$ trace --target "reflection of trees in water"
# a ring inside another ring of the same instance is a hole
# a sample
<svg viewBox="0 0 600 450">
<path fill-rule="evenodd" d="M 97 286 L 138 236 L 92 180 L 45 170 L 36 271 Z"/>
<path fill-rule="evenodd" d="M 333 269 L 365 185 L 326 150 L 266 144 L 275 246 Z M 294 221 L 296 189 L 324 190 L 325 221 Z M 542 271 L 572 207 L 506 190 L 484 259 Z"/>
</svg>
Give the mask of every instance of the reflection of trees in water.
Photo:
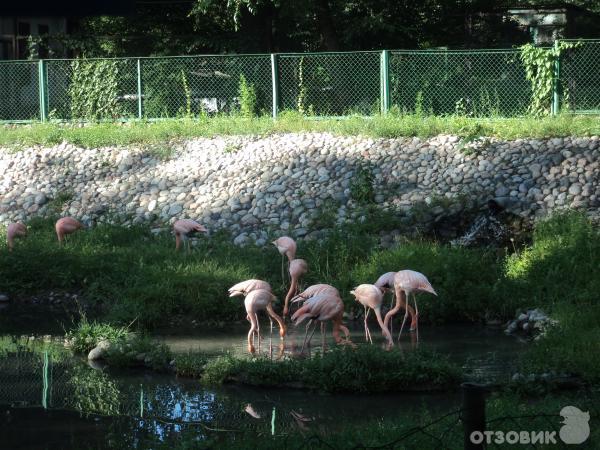
<svg viewBox="0 0 600 450">
<path fill-rule="evenodd" d="M 108 443 L 113 442 L 117 448 L 139 448 L 141 442 L 157 439 L 164 440 L 190 428 L 200 440 L 221 430 L 255 431 L 270 433 L 274 407 L 276 411 L 276 428 L 278 432 L 294 427 L 297 422 L 293 413 L 303 411 L 269 398 L 268 393 L 261 390 L 242 390 L 222 388 L 215 390 L 203 388 L 200 383 L 187 380 L 179 380 L 169 375 L 133 372 L 112 373 L 106 370 L 96 370 L 63 351 L 50 356 L 44 365 L 44 352 L 21 349 L 17 352 L 5 352 L 0 355 L 0 404 L 10 404 L 17 407 L 45 406 L 50 410 L 55 409 L 75 411 L 82 414 L 84 419 L 89 415 L 107 416 L 101 421 L 107 428 L 106 438 Z M 47 378 L 44 386 L 44 372 Z M 44 388 L 47 394 L 44 401 Z"/>
</svg>

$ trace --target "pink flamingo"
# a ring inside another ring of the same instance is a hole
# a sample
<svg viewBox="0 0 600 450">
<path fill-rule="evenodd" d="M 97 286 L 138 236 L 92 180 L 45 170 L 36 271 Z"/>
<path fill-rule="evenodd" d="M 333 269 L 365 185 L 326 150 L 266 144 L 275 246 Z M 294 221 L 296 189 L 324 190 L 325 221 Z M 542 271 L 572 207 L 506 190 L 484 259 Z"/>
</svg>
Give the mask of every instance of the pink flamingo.
<svg viewBox="0 0 600 450">
<path fill-rule="evenodd" d="M 316 284 L 308 287 L 304 291 L 292 298 L 292 303 L 304 301 L 311 297 L 315 296 L 315 295 L 328 292 L 339 297 L 339 291 L 334 287 L 328 284 Z"/>
<path fill-rule="evenodd" d="M 339 296 L 333 295 L 327 291 L 307 299 L 304 303 L 292 316 L 292 320 L 297 326 L 305 320 L 325 322 L 332 321 L 333 325 L 333 336 L 337 344 L 345 343 L 351 344 L 349 337 L 349 330 L 342 324 L 344 308 L 343 303 Z M 308 326 L 307 326 L 301 353 L 303 352 L 304 348 L 307 343 Z M 309 344 L 316 328 L 316 323 L 308 340 Z M 340 329 L 345 333 L 345 342 L 340 336 Z"/>
<path fill-rule="evenodd" d="M 393 339 L 390 332 L 386 326 L 385 326 L 381 316 L 381 307 L 383 299 L 383 294 L 378 286 L 368 284 L 361 284 L 349 293 L 356 297 L 354 298 L 364 306 L 365 312 L 364 325 L 366 342 L 370 341 L 372 345 L 372 339 L 367 320 L 370 310 L 373 309 L 383 334 L 388 341 L 388 345 L 389 347 L 393 346 Z"/>
<path fill-rule="evenodd" d="M 387 272 L 379 277 L 374 285 L 378 287 L 385 296 L 386 291 L 387 292 L 394 289 L 394 278 L 397 272 Z M 411 332 L 416 324 L 415 319 L 415 312 L 411 305 L 407 305 L 403 298 L 401 301 L 400 307 L 405 309 L 408 308 L 411 318 Z M 391 310 L 395 301 L 397 301 L 394 294 L 390 306 L 390 310 Z M 393 333 L 393 320 L 390 324 L 390 333 Z"/>
<path fill-rule="evenodd" d="M 415 303 L 415 313 L 412 319 L 414 323 L 414 329 L 418 332 L 418 308 L 415 295 L 416 292 L 426 292 L 437 296 L 437 294 L 425 275 L 416 271 L 408 270 L 403 270 L 396 273 L 394 280 L 395 293 L 397 301 L 395 307 L 385 315 L 384 325 L 387 329 L 388 321 L 401 309 L 402 301 L 406 301 L 405 315 L 402 323 L 398 339 L 399 340 L 409 314 L 408 302 L 411 292 Z M 410 327 L 413 328 L 413 323 Z"/>
<path fill-rule="evenodd" d="M 14 247 L 14 242 L 16 238 L 21 238 L 27 236 L 27 228 L 23 223 L 18 222 L 16 223 L 10 223 L 7 228 L 7 243 L 9 251 L 12 251 Z"/>
<path fill-rule="evenodd" d="M 302 259 L 292 259 L 289 264 L 289 272 L 291 280 L 290 287 L 288 292 L 285 298 L 284 304 L 283 315 L 285 317 L 288 315 L 289 309 L 288 310 L 289 301 L 297 292 L 298 286 L 298 282 L 299 278 L 305 274 L 308 270 L 308 266 L 306 261 Z"/>
<path fill-rule="evenodd" d="M 279 238 L 272 242 L 277 248 L 279 252 L 283 256 L 287 256 L 289 263 L 295 258 L 297 246 L 295 241 L 292 238 L 285 236 Z"/>
<path fill-rule="evenodd" d="M 176 250 L 179 250 L 183 240 L 184 246 L 186 243 L 188 253 L 190 249 L 189 237 L 197 232 L 207 232 L 207 229 L 202 225 L 193 220 L 189 219 L 179 219 L 173 224 L 173 228 L 175 233 L 176 241 Z"/>
<path fill-rule="evenodd" d="M 284 257 L 288 257 L 288 262 L 290 262 L 295 258 L 297 246 L 295 241 L 291 238 L 287 236 L 283 236 L 272 242 L 277 248 L 280 254 L 282 255 L 281 266 L 282 284 L 285 284 L 284 263 Z"/>
<path fill-rule="evenodd" d="M 280 337 L 283 338 L 287 332 L 282 318 L 275 313 L 272 307 L 272 302 L 276 297 L 269 291 L 262 289 L 257 289 L 249 292 L 246 297 L 244 302 L 247 314 L 251 324 L 250 330 L 248 334 L 248 349 L 250 353 L 255 353 L 254 340 L 254 336 L 256 333 L 258 340 L 258 345 L 260 350 L 260 327 L 257 314 L 259 311 L 266 310 L 271 322 L 271 328 L 272 326 L 272 319 L 276 320 L 280 329 Z"/>
<path fill-rule="evenodd" d="M 85 228 L 85 227 L 82 223 L 71 217 L 63 217 L 56 222 L 55 227 L 56 232 L 58 240 L 60 245 L 62 245 L 64 239 L 67 234 L 71 234 L 75 232 L 80 229 Z"/>
<path fill-rule="evenodd" d="M 261 289 L 272 293 L 271 285 L 267 282 L 262 280 L 255 279 L 251 279 L 236 284 L 228 290 L 230 297 L 239 296 L 245 296 L 252 291 Z"/>
<path fill-rule="evenodd" d="M 301 293 L 292 298 L 291 303 L 303 302 L 310 298 L 315 296 L 319 294 L 327 293 L 335 296 L 340 297 L 339 291 L 334 287 L 328 284 L 316 284 L 311 286 L 310 286 Z M 324 348 L 325 336 L 325 322 L 321 322 L 321 331 L 322 345 Z M 306 328 L 310 325 L 311 321 L 309 321 Z"/>
</svg>

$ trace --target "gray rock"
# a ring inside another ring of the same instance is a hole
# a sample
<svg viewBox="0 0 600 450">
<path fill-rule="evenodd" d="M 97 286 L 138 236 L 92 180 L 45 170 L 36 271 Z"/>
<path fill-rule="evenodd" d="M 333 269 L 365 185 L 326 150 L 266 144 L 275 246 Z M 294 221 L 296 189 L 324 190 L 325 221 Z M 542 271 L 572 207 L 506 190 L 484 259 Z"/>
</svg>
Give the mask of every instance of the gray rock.
<svg viewBox="0 0 600 450">
<path fill-rule="evenodd" d="M 183 206 L 180 204 L 173 204 L 169 207 L 168 214 L 170 216 L 175 216 L 180 214 L 183 210 Z"/>
<path fill-rule="evenodd" d="M 43 205 L 47 202 L 47 198 L 45 194 L 41 193 L 37 195 L 36 195 L 34 200 L 35 204 L 39 206 Z"/>
</svg>

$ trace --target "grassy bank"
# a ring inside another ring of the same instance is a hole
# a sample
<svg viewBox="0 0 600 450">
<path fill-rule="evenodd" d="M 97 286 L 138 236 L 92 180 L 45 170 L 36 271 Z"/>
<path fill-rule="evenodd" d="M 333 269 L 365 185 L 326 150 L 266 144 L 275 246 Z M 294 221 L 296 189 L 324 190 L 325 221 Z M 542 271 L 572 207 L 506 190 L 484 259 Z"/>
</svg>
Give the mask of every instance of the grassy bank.
<svg viewBox="0 0 600 450">
<path fill-rule="evenodd" d="M 199 137 L 211 137 L 223 135 L 266 135 L 276 133 L 315 132 L 327 132 L 343 135 L 360 135 L 385 138 L 408 136 L 430 137 L 440 134 L 450 134 L 464 136 L 485 136 L 505 139 L 554 137 L 559 136 L 587 136 L 600 134 L 600 122 L 597 117 L 565 115 L 556 117 L 534 118 L 530 117 L 481 119 L 458 116 L 431 116 L 390 114 L 385 116 L 362 117 L 352 116 L 341 119 L 310 119 L 294 113 L 284 113 L 276 120 L 266 117 L 250 119 L 233 116 L 220 116 L 209 118 L 169 120 L 154 122 L 139 121 L 122 124 L 105 123 L 91 124 L 81 127 L 77 125 L 52 123 L 11 126 L 5 126 L 0 134 L 0 146 L 18 148 L 34 145 L 52 145 L 67 141 L 80 146 L 89 147 L 155 143 Z"/>
<path fill-rule="evenodd" d="M 423 390 L 438 390 L 456 387 L 461 378 L 461 369 L 440 355 L 419 351 L 403 354 L 400 350 L 387 351 L 369 346 L 360 346 L 356 348 L 335 348 L 319 357 L 304 359 L 286 359 L 280 362 L 273 362 L 267 359 L 247 359 L 226 355 L 208 361 L 201 378 L 210 383 L 220 383 L 232 381 L 255 386 L 273 386 L 312 389 L 327 392 L 359 392 L 366 393 Z"/>
<path fill-rule="evenodd" d="M 540 307 L 560 322 L 545 339 L 535 344 L 536 357 L 529 361 L 582 371 L 591 378 L 600 379 L 600 366 L 586 356 L 597 352 L 599 343 L 600 313 L 597 302 L 600 282 L 597 272 L 600 262 L 600 243 L 597 230 L 580 214 L 559 215 L 537 226 L 531 244 L 506 257 L 493 250 L 456 248 L 430 241 L 407 242 L 389 250 L 380 250 L 376 243 L 376 224 L 357 225 L 337 230 L 323 240 L 300 243 L 298 255 L 309 262 L 309 271 L 303 281 L 304 286 L 322 281 L 337 286 L 349 308 L 358 309 L 348 292 L 356 285 L 374 280 L 386 271 L 408 268 L 426 273 L 440 297 L 422 296 L 420 303 L 421 323 L 468 322 L 514 318 L 516 308 Z M 146 228 L 126 228 L 105 225 L 74 235 L 64 247 L 57 246 L 51 221 L 38 221 L 30 224 L 30 238 L 19 242 L 15 252 L 8 253 L 3 241 L 0 248 L 0 277 L 3 291 L 16 298 L 50 290 L 79 291 L 89 302 L 101 304 L 102 318 L 113 323 L 127 324 L 135 320 L 147 328 L 168 326 L 171 318 L 181 315 L 218 326 L 237 320 L 244 321 L 244 310 L 240 298 L 227 298 L 227 288 L 239 281 L 250 278 L 266 279 L 271 283 L 278 298 L 283 299 L 287 287 L 281 283 L 281 263 L 275 247 L 234 246 L 229 235 L 219 233 L 203 238 L 190 255 L 175 252 L 171 234 L 154 235 Z"/>
</svg>

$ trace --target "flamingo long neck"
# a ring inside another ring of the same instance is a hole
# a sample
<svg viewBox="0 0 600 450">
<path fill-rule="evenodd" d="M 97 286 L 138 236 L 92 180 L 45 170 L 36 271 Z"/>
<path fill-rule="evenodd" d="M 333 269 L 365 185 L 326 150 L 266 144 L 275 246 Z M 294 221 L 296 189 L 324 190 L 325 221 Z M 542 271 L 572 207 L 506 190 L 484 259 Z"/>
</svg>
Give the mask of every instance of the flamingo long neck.
<svg viewBox="0 0 600 450">
<path fill-rule="evenodd" d="M 295 294 L 297 290 L 298 282 L 298 278 L 296 277 L 292 277 L 291 281 L 290 288 L 286 296 L 284 306 L 284 315 L 286 315 L 288 310 L 289 301 Z"/>
<path fill-rule="evenodd" d="M 379 325 L 382 330 L 383 333 L 388 341 L 389 342 L 393 342 L 393 339 L 389 330 L 382 320 L 381 311 L 380 307 L 375 309 L 374 310 L 375 314 Z"/>
</svg>

